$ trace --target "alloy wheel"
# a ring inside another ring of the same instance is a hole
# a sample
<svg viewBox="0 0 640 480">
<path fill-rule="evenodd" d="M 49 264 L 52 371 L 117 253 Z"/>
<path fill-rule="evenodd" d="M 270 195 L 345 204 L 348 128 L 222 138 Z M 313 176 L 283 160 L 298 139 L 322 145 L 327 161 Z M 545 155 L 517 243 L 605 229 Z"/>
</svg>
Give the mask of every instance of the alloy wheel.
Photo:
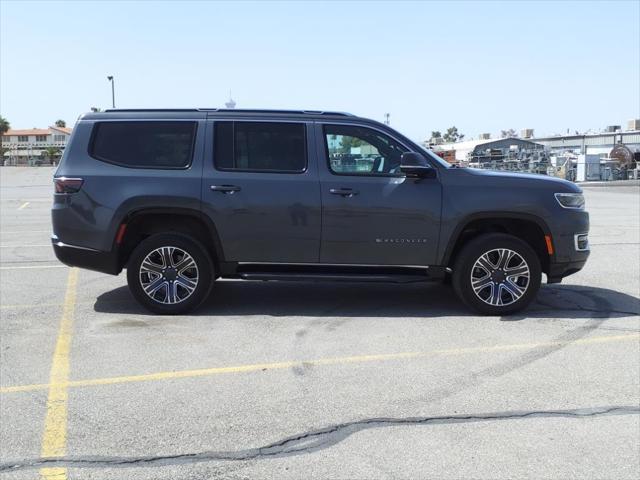
<svg viewBox="0 0 640 480">
<path fill-rule="evenodd" d="M 139 277 L 142 288 L 146 295 L 156 302 L 164 304 L 176 304 L 184 301 L 190 297 L 196 289 L 199 281 L 199 272 L 195 260 L 183 249 L 172 246 L 163 246 L 152 251 L 144 258 L 140 266 Z"/>
<path fill-rule="evenodd" d="M 520 254 L 513 250 L 501 248 L 488 251 L 484 253 L 476 260 L 471 271 L 471 285 L 476 296 L 485 303 L 494 306 L 508 306 L 518 301 L 525 293 L 529 286 L 531 273 L 528 264 Z"/>
</svg>

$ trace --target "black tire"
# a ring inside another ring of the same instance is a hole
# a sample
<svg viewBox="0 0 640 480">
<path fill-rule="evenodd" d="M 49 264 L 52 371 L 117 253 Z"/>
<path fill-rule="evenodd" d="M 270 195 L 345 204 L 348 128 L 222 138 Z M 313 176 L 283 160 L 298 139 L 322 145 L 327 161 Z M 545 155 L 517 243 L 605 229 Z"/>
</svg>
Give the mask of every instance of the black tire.
<svg viewBox="0 0 640 480">
<path fill-rule="evenodd" d="M 541 283 L 541 269 L 539 257 L 526 242 L 514 236 L 500 233 L 482 235 L 472 240 L 462 248 L 455 261 L 452 277 L 454 290 L 460 299 L 469 307 L 485 315 L 508 315 L 519 311 L 527 306 L 535 299 Z M 507 261 L 506 268 L 492 268 L 501 262 Z M 475 279 L 476 293 L 472 282 L 472 273 Z M 512 257 L 508 251 L 515 253 Z M 523 272 L 525 265 L 528 271 Z M 514 277 L 508 273 L 516 274 Z"/>
<path fill-rule="evenodd" d="M 205 248 L 196 240 L 186 235 L 168 233 L 152 235 L 141 242 L 131 254 L 127 267 L 127 279 L 130 291 L 139 303 L 152 312 L 165 315 L 173 315 L 186 313 L 198 307 L 208 297 L 215 279 L 215 272 L 211 257 Z M 146 282 L 149 292 L 156 290 L 153 297 L 145 292 L 142 281 Z M 160 264 L 164 266 L 169 265 L 165 272 L 159 269 Z M 192 262 L 183 253 L 191 257 L 196 267 L 191 266 Z M 142 264 L 145 259 L 149 260 L 142 270 Z M 174 265 L 179 268 L 183 266 L 184 270 L 177 271 Z"/>
</svg>

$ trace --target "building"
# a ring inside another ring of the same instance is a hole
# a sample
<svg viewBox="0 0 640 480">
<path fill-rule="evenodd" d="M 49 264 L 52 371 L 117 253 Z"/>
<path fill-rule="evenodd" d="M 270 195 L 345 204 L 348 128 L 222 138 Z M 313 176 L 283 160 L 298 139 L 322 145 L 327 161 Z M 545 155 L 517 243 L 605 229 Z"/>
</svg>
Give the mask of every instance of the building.
<svg viewBox="0 0 640 480">
<path fill-rule="evenodd" d="M 512 154 L 511 152 L 523 152 L 529 150 L 537 151 L 544 150 L 544 146 L 536 142 L 517 138 L 511 138 L 491 139 L 485 134 L 482 139 L 470 140 L 461 142 L 444 144 L 431 146 L 434 152 L 439 154 L 444 158 L 455 159 L 455 162 L 461 162 L 482 163 L 491 160 L 498 160 L 498 156 L 504 158 Z"/>
<path fill-rule="evenodd" d="M 610 158 L 611 151 L 618 145 L 624 145 L 633 152 L 640 152 L 640 130 L 624 131 L 616 130 L 618 131 L 579 135 L 568 135 L 544 137 L 539 137 L 532 140 L 543 145 L 552 153 L 557 154 L 571 153 L 580 154 L 593 154 L 598 155 L 602 158 Z"/>
<path fill-rule="evenodd" d="M 31 165 L 43 162 L 50 162 L 58 158 L 66 146 L 71 133 L 72 128 L 51 126 L 45 129 L 40 129 L 36 128 L 23 130 L 11 129 L 2 135 L 2 150 L 3 154 L 2 165 Z M 48 149 L 57 149 L 59 153 L 51 158 Z"/>
<path fill-rule="evenodd" d="M 627 130 L 623 132 L 620 126 L 612 126 L 599 133 L 572 134 L 538 137 L 533 136 L 534 130 L 526 129 L 522 132 L 526 140 L 518 138 L 511 138 L 495 140 L 490 139 L 488 134 L 482 134 L 480 139 L 449 144 L 427 145 L 437 153 L 445 151 L 447 156 L 452 157 L 455 152 L 455 162 L 476 162 L 483 150 L 504 147 L 494 142 L 505 142 L 520 149 L 525 145 L 520 142 L 528 142 L 543 146 L 548 156 L 577 155 L 597 155 L 604 161 L 620 159 L 619 152 L 622 146 L 626 152 L 625 157 L 640 155 L 640 120 L 632 120 L 627 123 Z M 630 164 L 626 160 L 624 164 Z M 443 152 L 439 154 L 445 156 Z"/>
</svg>

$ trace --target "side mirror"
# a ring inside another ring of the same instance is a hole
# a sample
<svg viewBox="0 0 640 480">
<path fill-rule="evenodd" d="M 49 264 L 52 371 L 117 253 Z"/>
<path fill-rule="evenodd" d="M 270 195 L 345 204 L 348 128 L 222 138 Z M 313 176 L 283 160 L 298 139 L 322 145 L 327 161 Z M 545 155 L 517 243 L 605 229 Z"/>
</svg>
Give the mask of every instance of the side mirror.
<svg viewBox="0 0 640 480">
<path fill-rule="evenodd" d="M 437 178 L 436 170 L 430 166 L 424 157 L 420 154 L 416 152 L 404 152 L 401 157 L 401 161 L 400 170 L 408 176 L 423 178 Z"/>
</svg>

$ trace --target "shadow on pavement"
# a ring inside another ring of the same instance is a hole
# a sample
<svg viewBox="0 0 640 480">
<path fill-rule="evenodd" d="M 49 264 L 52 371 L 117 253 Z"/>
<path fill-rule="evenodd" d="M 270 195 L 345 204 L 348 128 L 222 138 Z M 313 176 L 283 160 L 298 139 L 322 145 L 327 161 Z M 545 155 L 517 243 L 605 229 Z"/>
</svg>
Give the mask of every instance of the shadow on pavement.
<svg viewBox="0 0 640 480">
<path fill-rule="evenodd" d="M 235 316 L 254 315 L 332 317 L 390 317 L 394 318 L 416 317 L 425 318 L 455 316 L 475 316 L 476 314 L 465 307 L 454 294 L 453 289 L 440 283 L 420 284 L 396 284 L 301 282 L 254 282 L 218 280 L 209 299 L 191 315 L 202 316 Z M 506 321 L 515 321 L 533 318 L 613 318 L 640 315 L 640 299 L 614 290 L 573 285 L 543 285 L 535 302 L 520 314 L 501 318 Z M 94 306 L 95 311 L 107 313 L 152 315 L 138 305 L 126 287 L 118 287 L 99 296 Z"/>
</svg>

